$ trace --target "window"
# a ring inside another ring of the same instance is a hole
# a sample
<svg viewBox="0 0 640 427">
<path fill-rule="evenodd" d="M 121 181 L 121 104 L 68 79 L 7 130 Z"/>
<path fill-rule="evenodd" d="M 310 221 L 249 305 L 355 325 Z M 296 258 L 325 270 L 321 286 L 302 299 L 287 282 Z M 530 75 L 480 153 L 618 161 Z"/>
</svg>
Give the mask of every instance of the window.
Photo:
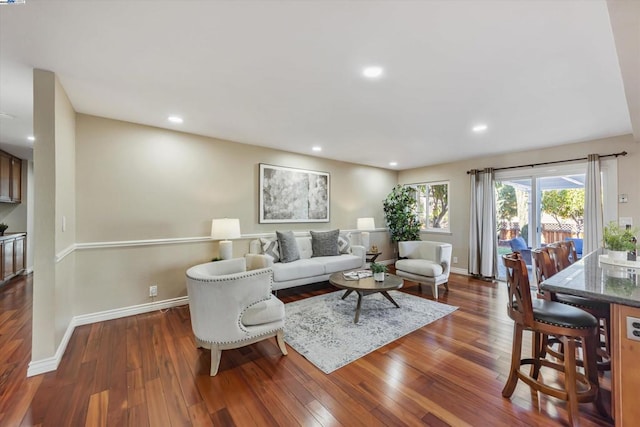
<svg viewBox="0 0 640 427">
<path fill-rule="evenodd" d="M 418 207 L 418 212 L 421 222 L 421 230 L 427 231 L 446 232 L 450 232 L 449 223 L 449 205 L 448 201 L 449 195 L 449 182 L 435 182 L 433 183 L 423 183 L 410 185 L 416 189 L 416 195 Z"/>
</svg>

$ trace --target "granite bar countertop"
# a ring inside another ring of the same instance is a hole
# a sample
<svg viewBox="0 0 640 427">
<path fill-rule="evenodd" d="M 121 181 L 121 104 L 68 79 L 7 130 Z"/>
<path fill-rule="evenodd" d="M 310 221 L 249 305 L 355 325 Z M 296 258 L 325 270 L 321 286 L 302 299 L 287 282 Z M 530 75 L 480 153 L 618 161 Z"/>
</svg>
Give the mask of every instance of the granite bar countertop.
<svg viewBox="0 0 640 427">
<path fill-rule="evenodd" d="M 586 297 L 595 300 L 636 307 L 640 307 L 640 269 L 615 266 L 600 262 L 600 255 L 606 254 L 602 248 L 587 255 L 577 262 L 544 281 L 540 286 L 544 290 Z"/>
</svg>

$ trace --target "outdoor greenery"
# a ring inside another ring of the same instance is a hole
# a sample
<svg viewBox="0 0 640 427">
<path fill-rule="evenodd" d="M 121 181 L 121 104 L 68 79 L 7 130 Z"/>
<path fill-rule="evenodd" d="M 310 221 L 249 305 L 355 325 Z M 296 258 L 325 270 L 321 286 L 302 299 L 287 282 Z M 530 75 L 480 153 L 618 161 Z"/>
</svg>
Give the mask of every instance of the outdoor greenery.
<svg viewBox="0 0 640 427">
<path fill-rule="evenodd" d="M 637 244 L 633 242 L 634 237 L 638 232 L 637 228 L 629 229 L 621 228 L 615 221 L 611 221 L 608 225 L 604 227 L 603 234 L 603 242 L 605 248 L 614 251 L 631 251 L 636 248 Z"/>
<path fill-rule="evenodd" d="M 421 222 L 421 227 L 428 229 L 449 229 L 449 207 L 448 203 L 449 187 L 449 183 L 423 183 L 410 185 L 416 189 L 417 211 L 418 216 Z"/>
<path fill-rule="evenodd" d="M 392 242 L 405 241 L 411 241 L 421 239 L 419 233 L 421 225 L 418 215 L 417 210 L 416 188 L 408 186 L 397 185 L 383 202 L 383 208 L 386 222 L 390 232 Z"/>
<path fill-rule="evenodd" d="M 502 183 L 496 183 L 497 191 L 497 195 L 496 199 L 497 207 L 497 217 L 499 220 L 510 221 L 514 217 L 518 215 L 517 206 L 517 201 L 515 189 L 512 185 L 505 185 Z"/>
<path fill-rule="evenodd" d="M 551 190 L 546 190 L 542 192 L 541 206 L 541 211 L 553 217 L 559 226 L 564 226 L 566 219 L 572 219 L 576 223 L 578 235 L 583 230 L 584 216 L 584 207 L 585 195 L 583 187 L 573 189 Z M 521 227 L 520 235 L 526 240 L 528 239 L 528 233 L 526 221 L 526 216 L 520 214 L 518 203 L 518 194 L 516 188 L 511 185 L 500 183 L 496 183 L 496 214 L 498 221 L 504 221 L 511 222 L 514 217 L 518 217 Z"/>
<path fill-rule="evenodd" d="M 580 189 L 574 189 L 552 190 L 544 191 L 542 196 L 541 207 L 544 212 L 549 214 L 556 220 L 559 225 L 562 225 L 562 219 L 568 218 L 572 218 L 578 226 L 581 231 L 583 222 L 584 212 L 585 194 L 584 189 Z"/>
</svg>

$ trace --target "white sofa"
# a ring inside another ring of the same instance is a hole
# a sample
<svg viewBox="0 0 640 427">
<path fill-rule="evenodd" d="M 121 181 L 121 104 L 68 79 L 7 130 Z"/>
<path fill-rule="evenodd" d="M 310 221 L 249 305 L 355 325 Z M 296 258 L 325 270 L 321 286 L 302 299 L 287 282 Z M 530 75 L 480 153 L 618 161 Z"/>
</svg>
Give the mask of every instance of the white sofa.
<svg viewBox="0 0 640 427">
<path fill-rule="evenodd" d="M 319 282 L 326 281 L 332 273 L 352 269 L 365 268 L 366 252 L 363 246 L 351 246 L 350 253 L 331 256 L 312 257 L 312 244 L 310 235 L 296 236 L 296 241 L 301 259 L 289 263 L 277 262 L 270 256 L 263 253 L 261 241 L 257 239 L 250 242 L 250 252 L 245 256 L 248 270 L 271 267 L 273 271 L 273 290 L 277 290 Z"/>
<path fill-rule="evenodd" d="M 428 241 L 407 241 L 405 242 L 398 242 L 398 246 L 400 259 L 395 263 L 396 275 L 421 284 L 424 283 L 432 286 L 434 299 L 438 299 L 438 285 L 443 284 L 448 291 L 448 280 L 450 272 L 450 268 L 452 251 L 452 245 L 447 243 Z"/>
</svg>

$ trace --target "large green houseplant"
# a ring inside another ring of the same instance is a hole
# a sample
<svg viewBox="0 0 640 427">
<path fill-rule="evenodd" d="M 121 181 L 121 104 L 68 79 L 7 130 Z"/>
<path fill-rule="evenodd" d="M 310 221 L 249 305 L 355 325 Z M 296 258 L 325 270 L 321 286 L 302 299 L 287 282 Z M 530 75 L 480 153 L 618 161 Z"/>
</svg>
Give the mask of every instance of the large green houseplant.
<svg viewBox="0 0 640 427">
<path fill-rule="evenodd" d="M 392 242 L 420 240 L 419 232 L 421 227 L 421 223 L 417 213 L 417 208 L 416 191 L 413 187 L 397 185 L 383 202 L 383 208 L 386 222 L 390 232 Z"/>
</svg>

